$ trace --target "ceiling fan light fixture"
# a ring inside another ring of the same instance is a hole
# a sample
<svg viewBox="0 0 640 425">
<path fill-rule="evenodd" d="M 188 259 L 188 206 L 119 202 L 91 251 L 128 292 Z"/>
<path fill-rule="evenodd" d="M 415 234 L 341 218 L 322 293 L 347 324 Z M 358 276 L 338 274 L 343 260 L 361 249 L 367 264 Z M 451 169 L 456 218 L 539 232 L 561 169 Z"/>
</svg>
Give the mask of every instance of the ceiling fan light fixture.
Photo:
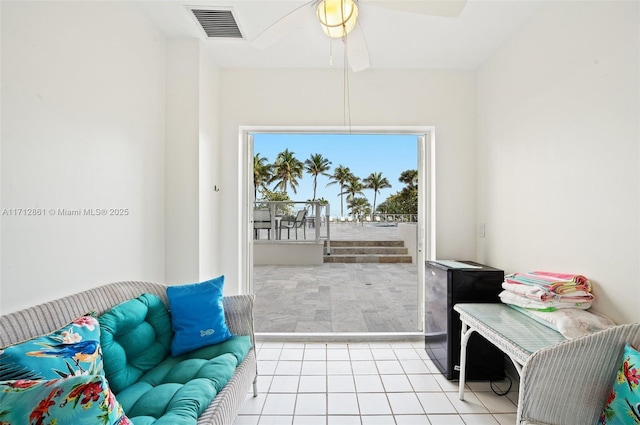
<svg viewBox="0 0 640 425">
<path fill-rule="evenodd" d="M 359 10 L 353 0 L 322 0 L 317 7 L 317 15 L 322 28 L 325 34 L 332 38 L 341 38 L 345 36 L 355 27 Z"/>
</svg>

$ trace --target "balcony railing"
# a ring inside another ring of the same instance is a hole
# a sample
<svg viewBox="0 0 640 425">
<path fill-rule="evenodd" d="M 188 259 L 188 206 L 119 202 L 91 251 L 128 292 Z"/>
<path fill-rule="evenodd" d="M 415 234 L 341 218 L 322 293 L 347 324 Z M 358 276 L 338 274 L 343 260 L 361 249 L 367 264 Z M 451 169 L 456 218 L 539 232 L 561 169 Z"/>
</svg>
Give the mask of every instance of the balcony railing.
<svg viewBox="0 0 640 425">
<path fill-rule="evenodd" d="M 317 201 L 255 201 L 252 220 L 255 240 L 267 240 L 274 243 L 299 243 L 318 242 L 322 240 L 326 240 L 327 253 L 330 253 L 330 205 Z"/>
<path fill-rule="evenodd" d="M 358 223 L 362 224 L 367 223 L 377 223 L 383 225 L 396 225 L 399 223 L 409 223 L 418 221 L 418 214 L 401 214 L 379 213 L 373 213 L 371 214 L 365 214 L 358 216 L 351 215 L 344 217 L 330 217 L 328 221 L 335 223 Z"/>
</svg>

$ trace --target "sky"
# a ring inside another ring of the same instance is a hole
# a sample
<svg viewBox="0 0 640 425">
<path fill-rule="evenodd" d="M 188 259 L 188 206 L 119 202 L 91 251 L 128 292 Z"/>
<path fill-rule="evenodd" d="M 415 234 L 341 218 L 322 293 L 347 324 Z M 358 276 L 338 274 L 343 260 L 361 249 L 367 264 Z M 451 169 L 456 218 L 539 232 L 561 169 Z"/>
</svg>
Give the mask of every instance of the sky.
<svg viewBox="0 0 640 425">
<path fill-rule="evenodd" d="M 353 174 L 363 179 L 375 172 L 382 172 L 382 176 L 387 178 L 392 187 L 388 189 L 382 189 L 377 197 L 376 205 L 382 203 L 388 196 L 397 192 L 405 185 L 397 180 L 403 171 L 411 169 L 418 169 L 418 139 L 417 135 L 369 134 L 281 134 L 259 133 L 254 135 L 254 153 L 267 158 L 268 163 L 274 163 L 278 154 L 288 148 L 302 163 L 313 154 L 320 153 L 331 162 L 331 169 L 327 173 L 332 174 L 335 167 L 342 165 L 348 167 Z M 330 202 L 332 215 L 340 215 L 340 189 L 338 184 L 326 186 L 330 179 L 324 176 L 318 176 L 317 198 L 323 198 Z M 305 172 L 299 182 L 296 195 L 288 188 L 289 197 L 293 200 L 304 201 L 313 199 L 313 176 Z M 363 191 L 366 198 L 373 204 L 373 190 L 367 189 Z M 348 214 L 345 199 L 344 212 Z M 273 190 L 274 183 L 268 186 Z"/>
</svg>

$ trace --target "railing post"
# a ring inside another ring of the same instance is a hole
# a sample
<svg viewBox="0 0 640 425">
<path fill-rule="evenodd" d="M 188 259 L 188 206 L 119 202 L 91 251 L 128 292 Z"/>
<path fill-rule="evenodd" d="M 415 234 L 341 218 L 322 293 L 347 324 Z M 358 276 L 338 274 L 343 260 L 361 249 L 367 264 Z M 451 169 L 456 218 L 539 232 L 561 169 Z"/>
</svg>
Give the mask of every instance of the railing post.
<svg viewBox="0 0 640 425">
<path fill-rule="evenodd" d="M 276 222 L 275 217 L 275 213 L 276 207 L 274 202 L 272 201 L 268 201 L 269 205 L 270 217 L 271 222 L 270 224 L 272 232 L 269 232 L 269 239 L 272 240 L 277 239 L 277 235 L 276 233 L 278 230 L 275 225 Z"/>
<path fill-rule="evenodd" d="M 320 240 L 320 215 L 321 211 L 320 206 L 320 202 L 315 200 L 314 205 L 315 209 L 314 214 L 314 218 L 315 224 L 314 222 L 315 230 L 315 240 L 316 242 Z"/>
<path fill-rule="evenodd" d="M 325 221 L 326 225 L 327 241 L 327 247 L 326 245 L 327 251 L 327 255 L 331 255 L 330 236 L 330 204 L 327 203 L 325 209 Z"/>
</svg>

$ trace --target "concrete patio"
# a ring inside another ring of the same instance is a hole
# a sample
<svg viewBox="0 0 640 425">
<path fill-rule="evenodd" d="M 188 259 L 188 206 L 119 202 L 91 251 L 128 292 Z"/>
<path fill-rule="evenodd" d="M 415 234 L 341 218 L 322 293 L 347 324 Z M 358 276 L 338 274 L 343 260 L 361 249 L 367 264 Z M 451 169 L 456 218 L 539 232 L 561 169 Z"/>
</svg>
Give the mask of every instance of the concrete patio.
<svg viewBox="0 0 640 425">
<path fill-rule="evenodd" d="M 296 266 L 268 265 L 254 266 L 255 319 L 256 333 L 353 333 L 417 332 L 417 264 L 353 264 L 327 263 L 318 265 Z M 398 240 L 397 227 L 384 227 L 351 223 L 331 224 L 331 240 Z"/>
</svg>

